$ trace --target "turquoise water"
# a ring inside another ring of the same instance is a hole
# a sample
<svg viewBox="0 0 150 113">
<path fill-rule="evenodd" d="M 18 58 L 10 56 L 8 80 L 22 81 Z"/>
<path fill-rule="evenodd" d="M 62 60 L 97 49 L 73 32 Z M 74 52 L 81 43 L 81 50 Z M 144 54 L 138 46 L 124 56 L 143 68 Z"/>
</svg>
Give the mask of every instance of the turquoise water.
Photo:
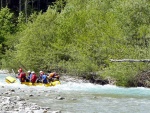
<svg viewBox="0 0 150 113">
<path fill-rule="evenodd" d="M 14 84 L 6 84 L 4 78 L 8 75 L 6 74 L 0 74 L 0 86 L 6 87 L 0 90 L 2 92 L 6 91 L 10 89 L 16 89 L 14 95 L 18 95 L 24 98 L 28 99 L 28 101 L 36 103 L 41 106 L 45 107 L 49 107 L 53 110 L 60 110 L 64 113 L 149 113 L 150 109 L 150 89 L 148 88 L 139 87 L 135 88 L 128 88 L 120 87 L 109 85 L 104 86 L 91 84 L 89 83 L 81 83 L 67 82 L 61 81 L 62 84 L 58 86 L 53 87 L 49 87 L 47 88 L 42 86 L 36 87 L 29 87 L 18 83 Z M 62 97 L 65 99 L 61 100 L 56 99 L 56 97 Z M 29 97 L 30 94 L 34 95 L 33 97 Z"/>
</svg>

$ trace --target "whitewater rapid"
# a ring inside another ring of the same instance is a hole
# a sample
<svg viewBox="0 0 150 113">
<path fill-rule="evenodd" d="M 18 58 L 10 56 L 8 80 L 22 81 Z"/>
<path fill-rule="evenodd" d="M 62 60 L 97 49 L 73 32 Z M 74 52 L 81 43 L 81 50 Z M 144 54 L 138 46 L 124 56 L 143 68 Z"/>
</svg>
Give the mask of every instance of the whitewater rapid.
<svg viewBox="0 0 150 113">
<path fill-rule="evenodd" d="M 0 87 L 5 87 L 0 92 L 1 93 L 8 91 L 6 90 L 14 89 L 15 91 L 15 95 L 26 98 L 29 102 L 37 103 L 39 105 L 45 107 L 49 107 L 53 110 L 59 110 L 63 113 L 148 113 L 150 110 L 150 89 L 141 87 L 132 88 L 116 87 L 118 86 L 108 85 L 103 86 L 101 85 L 96 85 L 89 83 L 81 83 L 69 82 L 61 81 L 61 85 L 60 85 L 53 87 L 45 87 L 43 86 L 31 87 L 24 85 L 20 84 L 19 82 L 14 84 L 9 84 L 5 83 L 5 77 L 9 74 L 0 74 Z M 62 97 L 63 99 L 62 100 L 58 100 L 57 97 Z M 32 97 L 29 95 L 33 95 Z"/>
</svg>

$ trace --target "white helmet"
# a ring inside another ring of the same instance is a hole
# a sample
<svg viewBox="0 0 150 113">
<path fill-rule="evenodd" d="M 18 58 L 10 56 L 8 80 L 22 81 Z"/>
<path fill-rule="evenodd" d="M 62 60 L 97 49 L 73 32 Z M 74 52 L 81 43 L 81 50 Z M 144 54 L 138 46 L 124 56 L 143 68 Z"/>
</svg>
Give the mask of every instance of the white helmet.
<svg viewBox="0 0 150 113">
<path fill-rule="evenodd" d="M 28 72 L 29 73 L 31 73 L 30 69 Z"/>
<path fill-rule="evenodd" d="M 31 73 L 35 73 L 33 70 Z"/>
<path fill-rule="evenodd" d="M 44 72 L 42 71 L 38 72 L 40 73 Z"/>
</svg>

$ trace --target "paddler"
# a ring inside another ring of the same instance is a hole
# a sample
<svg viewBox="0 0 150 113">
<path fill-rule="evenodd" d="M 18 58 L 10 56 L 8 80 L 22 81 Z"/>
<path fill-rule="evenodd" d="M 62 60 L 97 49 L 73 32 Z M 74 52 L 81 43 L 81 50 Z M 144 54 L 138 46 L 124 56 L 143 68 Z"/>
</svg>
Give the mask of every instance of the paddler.
<svg viewBox="0 0 150 113">
<path fill-rule="evenodd" d="M 42 82 L 42 83 L 47 84 L 48 82 L 48 80 L 46 79 L 48 79 L 46 74 L 43 73 L 45 72 L 41 72 Z"/>
<path fill-rule="evenodd" d="M 37 78 L 36 73 L 33 71 L 32 70 L 30 78 L 30 82 L 35 83 Z"/>
<path fill-rule="evenodd" d="M 18 77 L 22 71 L 22 68 L 19 68 L 18 71 Z"/>
<path fill-rule="evenodd" d="M 24 73 L 21 67 L 18 71 L 18 77 L 20 81 L 21 82 L 25 82 L 26 80 L 26 73 Z"/>
<path fill-rule="evenodd" d="M 55 81 L 59 80 L 59 74 L 55 72 L 53 72 L 49 74 L 48 78 L 51 83 L 51 81 Z"/>
<path fill-rule="evenodd" d="M 27 73 L 26 82 L 30 82 L 31 71 L 29 70 Z"/>
<path fill-rule="evenodd" d="M 40 70 L 39 75 L 37 79 L 37 83 L 41 83 L 42 81 L 42 79 L 43 71 L 41 71 Z"/>
</svg>

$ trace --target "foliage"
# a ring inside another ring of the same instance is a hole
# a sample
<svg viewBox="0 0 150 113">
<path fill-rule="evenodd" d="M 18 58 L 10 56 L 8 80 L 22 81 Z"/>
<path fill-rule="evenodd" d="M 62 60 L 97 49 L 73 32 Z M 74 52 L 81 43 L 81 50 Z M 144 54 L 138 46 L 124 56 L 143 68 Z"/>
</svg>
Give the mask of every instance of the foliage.
<svg viewBox="0 0 150 113">
<path fill-rule="evenodd" d="M 102 74 L 102 75 L 105 79 L 105 77 L 110 77 L 116 80 L 117 81 L 116 85 L 120 86 L 124 86 L 129 87 L 130 84 L 128 83 L 133 82 L 135 81 L 133 81 L 135 77 L 139 72 L 140 74 L 143 70 L 147 69 L 148 65 L 147 63 L 139 63 L 129 62 L 127 63 L 123 62 L 121 63 L 113 63 L 110 67 L 105 69 Z"/>
<path fill-rule="evenodd" d="M 7 36 L 14 33 L 15 31 L 14 25 L 15 27 L 14 21 L 14 17 L 13 13 L 11 13 L 9 9 L 6 7 L 7 8 L 2 8 L 0 11 L 0 60 L 4 54 L 6 50 L 6 47 L 9 46 L 5 44 L 6 39 L 7 41 L 6 36 Z"/>
<path fill-rule="evenodd" d="M 135 59 L 148 59 L 150 54 L 149 44 L 150 28 L 150 14 L 150 2 L 147 0 L 125 0 L 104 0 L 106 1 L 100 0 L 58 0 L 53 7 L 49 7 L 45 13 L 33 13 L 28 19 L 28 23 L 25 23 L 25 19 L 24 15 L 20 13 L 17 22 L 16 31 L 13 35 L 10 33 L 10 34 L 6 44 L 10 46 L 2 60 L 2 66 L 4 67 L 17 69 L 20 66 L 27 70 L 29 69 L 37 71 L 42 70 L 46 71 L 49 70 L 54 70 L 60 72 L 65 72 L 71 75 L 82 75 L 86 73 L 94 72 L 99 73 L 99 75 L 105 78 L 109 76 L 117 81 L 116 85 L 124 86 L 128 86 L 130 81 L 137 75 L 137 73 L 150 67 L 147 63 L 114 63 L 110 62 L 110 59 L 122 59 L 126 58 Z M 10 29 L 11 33 L 14 30 Z M 7 31 L 4 29 L 5 33 Z"/>
</svg>

